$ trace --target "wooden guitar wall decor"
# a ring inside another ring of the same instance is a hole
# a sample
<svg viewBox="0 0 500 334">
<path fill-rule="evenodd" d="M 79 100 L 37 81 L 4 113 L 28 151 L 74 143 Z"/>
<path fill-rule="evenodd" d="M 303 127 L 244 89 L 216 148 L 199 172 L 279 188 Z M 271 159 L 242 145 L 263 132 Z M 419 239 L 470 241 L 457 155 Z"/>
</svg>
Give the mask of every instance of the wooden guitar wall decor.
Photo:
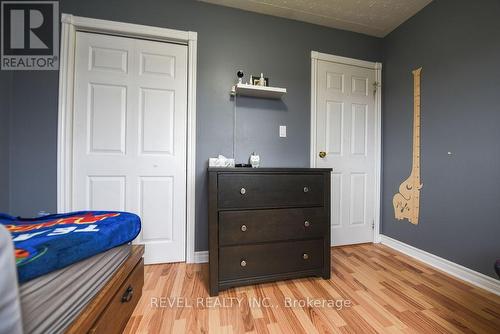
<svg viewBox="0 0 500 334">
<path fill-rule="evenodd" d="M 420 179 L 420 76 L 422 68 L 419 68 L 411 72 L 413 73 L 414 89 L 414 110 L 413 133 L 413 145 L 412 168 L 410 176 L 399 186 L 399 192 L 394 195 L 393 202 L 395 217 L 398 220 L 407 219 L 412 224 L 417 225 L 419 221 L 420 191 L 423 185 Z"/>
</svg>

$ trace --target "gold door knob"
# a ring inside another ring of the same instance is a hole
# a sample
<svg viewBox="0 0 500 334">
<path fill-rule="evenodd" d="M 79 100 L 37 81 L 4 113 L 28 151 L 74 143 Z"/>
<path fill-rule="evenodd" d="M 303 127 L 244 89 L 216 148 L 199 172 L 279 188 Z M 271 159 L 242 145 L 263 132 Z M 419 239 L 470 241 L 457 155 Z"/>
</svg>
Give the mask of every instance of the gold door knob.
<svg viewBox="0 0 500 334">
<path fill-rule="evenodd" d="M 309 259 L 309 255 L 306 253 L 304 253 L 302 257 L 303 257 L 304 260 L 308 260 Z"/>
<path fill-rule="evenodd" d="M 240 263 L 241 267 L 245 267 L 247 264 L 245 260 L 242 260 Z"/>
<path fill-rule="evenodd" d="M 310 226 L 310 222 L 309 221 L 305 221 L 304 224 L 305 227 L 309 227 Z"/>
<path fill-rule="evenodd" d="M 247 231 L 247 226 L 246 225 L 242 225 L 241 227 L 241 231 L 243 232 Z"/>
<path fill-rule="evenodd" d="M 325 153 L 327 152 L 321 151 L 319 153 L 319 157 L 321 158 L 325 158 L 327 154 Z"/>
</svg>

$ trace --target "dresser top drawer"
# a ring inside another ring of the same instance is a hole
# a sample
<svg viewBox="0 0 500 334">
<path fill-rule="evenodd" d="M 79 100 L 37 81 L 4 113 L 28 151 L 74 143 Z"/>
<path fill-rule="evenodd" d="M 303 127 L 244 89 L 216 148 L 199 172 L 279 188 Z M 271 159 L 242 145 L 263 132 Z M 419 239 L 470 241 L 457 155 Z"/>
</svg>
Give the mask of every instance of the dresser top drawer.
<svg viewBox="0 0 500 334">
<path fill-rule="evenodd" d="M 320 206 L 324 206 L 325 179 L 323 174 L 294 174 L 264 173 L 222 173 L 218 175 L 218 207 L 222 209 L 265 208 L 301 207 Z"/>
</svg>

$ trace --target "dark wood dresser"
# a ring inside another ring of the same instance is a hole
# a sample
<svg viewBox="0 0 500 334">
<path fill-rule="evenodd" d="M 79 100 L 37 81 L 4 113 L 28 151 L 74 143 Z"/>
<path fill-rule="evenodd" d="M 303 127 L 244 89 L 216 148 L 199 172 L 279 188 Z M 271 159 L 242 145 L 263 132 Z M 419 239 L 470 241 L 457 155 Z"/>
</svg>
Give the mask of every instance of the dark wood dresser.
<svg viewBox="0 0 500 334">
<path fill-rule="evenodd" d="M 326 279 L 330 278 L 330 169 L 292 168 L 209 168 L 209 291 L 211 296 L 215 296 L 221 290 L 237 286 L 310 276 L 321 276 Z"/>
</svg>

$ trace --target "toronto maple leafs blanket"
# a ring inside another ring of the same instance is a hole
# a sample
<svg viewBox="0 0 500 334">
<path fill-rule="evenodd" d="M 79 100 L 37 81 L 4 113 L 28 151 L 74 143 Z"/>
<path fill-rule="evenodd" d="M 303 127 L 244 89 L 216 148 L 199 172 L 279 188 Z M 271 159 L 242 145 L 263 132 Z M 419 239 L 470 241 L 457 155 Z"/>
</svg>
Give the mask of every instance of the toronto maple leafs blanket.
<svg viewBox="0 0 500 334">
<path fill-rule="evenodd" d="M 73 213 L 52 215 L 36 218 L 18 218 L 0 213 L 0 223 L 4 225 L 11 234 L 15 248 L 15 255 L 19 281 L 22 283 L 110 249 L 129 242 L 136 238 L 141 229 L 141 222 L 139 217 L 135 214 L 123 212 L 95 211 L 82 211 Z"/>
</svg>

